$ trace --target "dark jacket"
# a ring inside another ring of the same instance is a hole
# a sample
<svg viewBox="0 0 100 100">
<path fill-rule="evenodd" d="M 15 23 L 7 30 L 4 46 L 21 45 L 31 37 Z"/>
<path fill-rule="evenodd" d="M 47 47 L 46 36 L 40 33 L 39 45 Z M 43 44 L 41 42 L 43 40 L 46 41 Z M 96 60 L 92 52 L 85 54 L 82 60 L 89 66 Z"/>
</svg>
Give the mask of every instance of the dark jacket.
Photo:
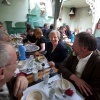
<svg viewBox="0 0 100 100">
<path fill-rule="evenodd" d="M 55 63 L 55 67 L 58 68 L 59 64 L 68 56 L 68 52 L 67 48 L 65 48 L 63 44 L 59 42 L 57 46 L 53 52 L 52 53 L 53 46 L 51 42 L 50 41 L 47 45 L 47 50 L 46 57 L 48 61 L 53 61 Z"/>
<path fill-rule="evenodd" d="M 92 87 L 93 91 L 93 95 L 87 97 L 86 95 L 83 96 L 87 99 L 84 100 L 100 100 L 100 52 L 97 50 L 95 50 L 88 61 L 82 74 L 81 79 L 82 79 L 86 82 Z M 59 68 L 58 72 L 61 73 L 63 73 L 63 77 L 66 79 L 69 79 L 74 85 L 77 89 L 78 89 L 78 88 L 73 81 L 72 81 L 68 78 L 73 74 L 75 74 L 75 70 L 78 63 L 78 61 L 77 56 L 70 55 L 67 60 L 66 58 L 61 64 L 59 67 Z"/>
</svg>

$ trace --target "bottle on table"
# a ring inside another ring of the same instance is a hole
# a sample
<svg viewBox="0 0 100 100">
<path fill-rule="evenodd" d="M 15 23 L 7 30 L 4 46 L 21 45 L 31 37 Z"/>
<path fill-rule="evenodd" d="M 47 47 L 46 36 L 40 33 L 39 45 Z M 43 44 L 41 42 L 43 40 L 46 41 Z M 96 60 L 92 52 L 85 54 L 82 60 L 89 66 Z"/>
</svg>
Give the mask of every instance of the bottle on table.
<svg viewBox="0 0 100 100">
<path fill-rule="evenodd" d="M 26 59 L 25 48 L 23 45 L 24 44 L 20 44 L 18 47 L 19 51 L 19 60 L 25 60 Z"/>
</svg>

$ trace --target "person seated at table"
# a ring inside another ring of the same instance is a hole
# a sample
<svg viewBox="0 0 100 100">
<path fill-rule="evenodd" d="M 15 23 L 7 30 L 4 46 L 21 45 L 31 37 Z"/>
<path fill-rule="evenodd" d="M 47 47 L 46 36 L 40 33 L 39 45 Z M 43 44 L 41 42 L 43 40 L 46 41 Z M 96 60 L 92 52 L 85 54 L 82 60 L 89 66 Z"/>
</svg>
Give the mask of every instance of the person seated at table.
<svg viewBox="0 0 100 100">
<path fill-rule="evenodd" d="M 97 41 L 97 48 L 100 52 L 100 37 L 96 37 Z M 92 34 L 92 29 L 91 28 L 87 28 L 86 31 L 87 33 Z"/>
<path fill-rule="evenodd" d="M 27 34 L 25 39 L 23 39 L 23 42 L 25 43 L 32 44 L 30 43 L 35 43 L 37 40 L 34 34 L 34 29 L 33 28 L 29 28 L 27 31 Z"/>
<path fill-rule="evenodd" d="M 97 43 L 96 39 L 92 34 L 88 34 L 85 32 L 80 32 L 82 33 L 78 33 L 75 37 L 75 38 L 72 48 L 73 48 L 73 52 L 68 58 L 63 61 L 59 67 L 58 72 L 58 73 L 62 73 L 62 76 L 66 79 L 70 80 L 74 85 L 80 92 L 85 98 L 85 100 L 100 100 L 100 52 L 96 49 L 97 47 Z"/>
<path fill-rule="evenodd" d="M 44 54 L 45 54 L 46 50 L 46 47 L 47 43 L 46 39 L 43 35 L 43 33 L 41 29 L 40 28 L 36 28 L 35 30 L 34 28 L 34 34 L 37 39 L 36 43 L 35 44 L 40 47 L 39 51 L 37 52 Z"/>
<path fill-rule="evenodd" d="M 15 90 L 14 95 L 15 96 L 20 93 L 18 93 L 19 91 L 19 89 L 23 88 L 23 90 L 26 88 L 26 84 L 28 85 L 28 82 L 26 77 L 24 73 L 19 73 L 17 77 L 17 80 L 15 81 L 14 92 Z M 6 42 L 10 42 L 7 40 L 9 39 L 8 35 L 6 35 L 4 31 L 0 31 L 0 41 Z M 18 86 L 20 85 L 20 84 L 24 86 Z M 1 50 L 1 46 L 0 48 Z M 5 39 L 5 37 L 6 37 L 6 38 Z M 23 92 L 24 91 L 22 91 L 22 92 Z M 25 85 L 24 85 L 24 84 L 25 84 Z"/>
<path fill-rule="evenodd" d="M 70 27 L 67 25 L 66 24 L 65 31 L 65 32 L 67 36 L 67 38 L 71 39 L 71 34 Z"/>
<path fill-rule="evenodd" d="M 55 66 L 57 69 L 59 65 L 68 55 L 68 51 L 66 47 L 59 41 L 60 37 L 60 35 L 59 31 L 54 30 L 50 32 L 49 35 L 50 42 L 47 44 L 47 51 L 46 55 L 45 55 L 47 59 L 49 64 L 51 67 L 54 66 Z"/>
</svg>

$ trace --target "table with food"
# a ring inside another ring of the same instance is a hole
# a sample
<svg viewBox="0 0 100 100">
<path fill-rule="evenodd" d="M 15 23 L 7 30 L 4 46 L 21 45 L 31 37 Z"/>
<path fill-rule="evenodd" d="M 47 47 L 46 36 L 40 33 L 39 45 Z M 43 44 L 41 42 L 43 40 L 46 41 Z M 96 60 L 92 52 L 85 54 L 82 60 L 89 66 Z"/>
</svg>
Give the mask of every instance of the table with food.
<svg viewBox="0 0 100 100">
<path fill-rule="evenodd" d="M 84 99 L 78 91 L 77 93 L 77 91 L 72 83 L 65 79 L 61 78 L 62 77 L 58 74 L 50 78 L 49 77 L 47 81 L 46 79 L 46 83 L 44 78 L 43 81 L 34 85 L 33 85 L 29 87 L 23 92 L 23 97 L 22 95 L 21 100 L 84 100 Z"/>
</svg>

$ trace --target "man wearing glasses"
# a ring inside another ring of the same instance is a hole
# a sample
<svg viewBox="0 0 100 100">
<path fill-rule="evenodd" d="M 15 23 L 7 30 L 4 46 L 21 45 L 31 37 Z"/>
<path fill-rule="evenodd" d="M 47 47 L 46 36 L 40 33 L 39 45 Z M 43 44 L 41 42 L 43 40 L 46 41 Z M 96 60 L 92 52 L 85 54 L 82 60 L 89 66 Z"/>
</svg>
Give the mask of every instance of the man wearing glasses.
<svg viewBox="0 0 100 100">
<path fill-rule="evenodd" d="M 17 58 L 15 49 L 12 47 L 13 46 L 8 43 L 5 43 L 5 40 L 0 40 L 4 42 L 0 42 L 0 87 L 1 91 L 3 89 L 1 88 L 5 83 L 9 81 L 14 74 L 14 73 L 16 69 L 16 60 Z M 20 74 L 16 77 L 15 84 L 11 84 L 14 85 L 13 92 L 15 97 L 16 96 L 17 96 L 21 93 L 26 89 L 28 85 L 28 81 L 24 74 L 22 74 L 24 75 Z M 5 34 L 4 35 L 5 37 Z"/>
</svg>

